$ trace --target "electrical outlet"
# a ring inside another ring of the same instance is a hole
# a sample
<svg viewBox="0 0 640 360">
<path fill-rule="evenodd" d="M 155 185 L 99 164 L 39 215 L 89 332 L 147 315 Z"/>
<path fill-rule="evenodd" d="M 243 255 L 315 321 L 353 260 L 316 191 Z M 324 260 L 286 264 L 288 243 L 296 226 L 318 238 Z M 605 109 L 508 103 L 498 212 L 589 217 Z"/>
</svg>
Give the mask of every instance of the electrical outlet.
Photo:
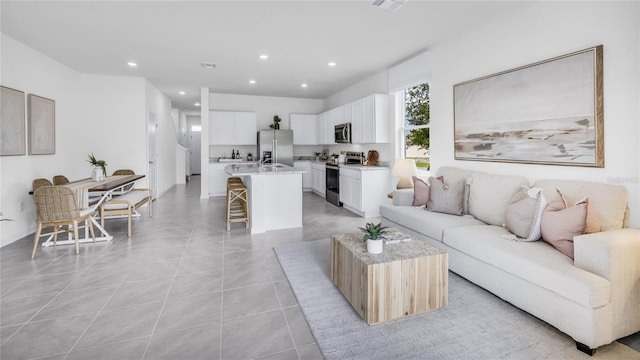
<svg viewBox="0 0 640 360">
<path fill-rule="evenodd" d="M 20 201 L 19 206 L 19 211 L 22 212 L 25 210 L 25 205 L 24 201 Z"/>
</svg>

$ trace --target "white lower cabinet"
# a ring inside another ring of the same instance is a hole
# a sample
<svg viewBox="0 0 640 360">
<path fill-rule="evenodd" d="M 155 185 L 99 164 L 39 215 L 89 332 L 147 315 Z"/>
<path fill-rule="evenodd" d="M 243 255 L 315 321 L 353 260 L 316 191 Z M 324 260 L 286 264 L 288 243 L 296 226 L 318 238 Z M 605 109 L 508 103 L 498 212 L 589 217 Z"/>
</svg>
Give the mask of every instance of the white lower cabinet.
<svg viewBox="0 0 640 360">
<path fill-rule="evenodd" d="M 312 172 L 311 163 L 310 161 L 294 161 L 294 166 L 295 168 L 304 170 L 305 172 L 302 177 L 302 183 L 303 191 L 312 191 L 313 180 L 313 176 Z"/>
<path fill-rule="evenodd" d="M 209 188 L 209 196 L 226 196 L 226 192 L 227 180 L 229 177 L 229 175 L 225 173 L 224 169 L 227 164 L 223 163 L 210 163 L 209 166 L 208 176 Z"/>
<path fill-rule="evenodd" d="M 325 163 L 317 163 L 313 162 L 315 163 L 311 163 L 312 183 L 312 189 L 314 193 L 323 197 L 325 196 L 326 178 L 325 179 L 326 173 Z"/>
<path fill-rule="evenodd" d="M 368 168 L 351 168 L 340 166 L 340 200 L 345 208 L 363 217 L 376 217 L 380 215 L 379 210 L 379 206 L 390 202 L 387 196 L 390 189 L 390 172 L 388 168 L 378 168 L 374 169 Z"/>
</svg>

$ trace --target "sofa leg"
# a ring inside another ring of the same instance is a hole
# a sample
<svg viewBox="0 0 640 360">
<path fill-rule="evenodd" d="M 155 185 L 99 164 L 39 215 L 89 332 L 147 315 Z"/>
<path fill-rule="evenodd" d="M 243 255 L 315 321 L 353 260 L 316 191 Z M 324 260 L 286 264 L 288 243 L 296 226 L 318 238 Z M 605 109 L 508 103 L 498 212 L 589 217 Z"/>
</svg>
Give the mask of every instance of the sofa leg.
<svg viewBox="0 0 640 360">
<path fill-rule="evenodd" d="M 595 354 L 596 350 L 597 349 L 591 349 L 589 346 L 576 341 L 576 346 L 578 350 L 590 356 L 592 356 Z"/>
</svg>

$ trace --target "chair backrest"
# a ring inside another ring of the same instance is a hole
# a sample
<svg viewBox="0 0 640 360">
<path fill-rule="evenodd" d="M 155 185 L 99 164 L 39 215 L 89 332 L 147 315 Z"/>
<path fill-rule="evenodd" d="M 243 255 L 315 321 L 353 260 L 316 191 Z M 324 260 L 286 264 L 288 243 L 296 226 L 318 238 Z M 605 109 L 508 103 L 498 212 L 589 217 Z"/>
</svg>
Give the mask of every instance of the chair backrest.
<svg viewBox="0 0 640 360">
<path fill-rule="evenodd" d="M 115 171 L 114 172 L 113 174 L 114 176 L 119 175 L 135 175 L 135 173 L 133 170 L 127 169 L 120 169 Z"/>
<path fill-rule="evenodd" d="M 69 183 L 69 182 L 68 178 L 63 175 L 57 175 L 53 177 L 53 185 L 61 185 Z"/>
<path fill-rule="evenodd" d="M 34 192 L 40 187 L 43 186 L 53 186 L 53 183 L 47 179 L 45 178 L 37 178 L 39 179 L 34 179 L 32 182 L 32 188 Z"/>
<path fill-rule="evenodd" d="M 36 222 L 47 222 L 68 220 L 78 218 L 80 214 L 73 190 L 66 187 L 58 186 L 40 186 L 34 193 L 34 199 L 36 206 Z"/>
</svg>

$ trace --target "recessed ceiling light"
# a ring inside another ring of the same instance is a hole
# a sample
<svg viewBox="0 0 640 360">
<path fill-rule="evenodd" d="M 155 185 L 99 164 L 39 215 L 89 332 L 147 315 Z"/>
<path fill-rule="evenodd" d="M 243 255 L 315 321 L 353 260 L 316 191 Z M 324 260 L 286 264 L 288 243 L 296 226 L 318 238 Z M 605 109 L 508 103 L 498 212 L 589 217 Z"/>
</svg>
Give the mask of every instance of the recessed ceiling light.
<svg viewBox="0 0 640 360">
<path fill-rule="evenodd" d="M 199 102 L 197 102 L 193 104 L 195 105 L 193 106 L 199 107 L 201 104 Z"/>
<path fill-rule="evenodd" d="M 263 60 L 264 60 L 268 59 L 268 55 L 266 54 L 263 54 L 259 55 L 259 58 Z"/>
<path fill-rule="evenodd" d="M 256 80 L 251 79 L 250 81 L 249 79 L 249 83 L 252 84 L 256 84 Z"/>
<path fill-rule="evenodd" d="M 302 83 L 301 86 L 303 88 L 307 88 L 308 86 L 308 84 L 306 83 Z"/>
<path fill-rule="evenodd" d="M 214 63 L 208 62 L 201 62 L 200 64 L 202 68 L 206 69 L 207 70 L 211 70 L 216 68 L 218 66 Z"/>
<path fill-rule="evenodd" d="M 328 64 L 328 66 L 333 67 L 337 65 L 336 62 L 332 61 L 331 60 Z"/>
<path fill-rule="evenodd" d="M 179 91 L 180 96 L 181 95 L 185 95 L 185 91 Z"/>
<path fill-rule="evenodd" d="M 137 67 L 137 63 L 131 61 L 126 64 L 130 67 Z"/>
</svg>

